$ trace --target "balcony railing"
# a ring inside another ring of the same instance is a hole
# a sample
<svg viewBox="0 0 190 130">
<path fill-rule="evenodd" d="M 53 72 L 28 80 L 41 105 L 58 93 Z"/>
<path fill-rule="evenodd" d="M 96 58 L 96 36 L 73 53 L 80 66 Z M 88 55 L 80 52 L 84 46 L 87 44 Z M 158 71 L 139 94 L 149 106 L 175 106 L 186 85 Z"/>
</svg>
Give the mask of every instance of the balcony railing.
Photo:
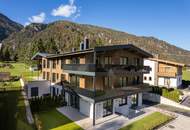
<svg viewBox="0 0 190 130">
<path fill-rule="evenodd" d="M 93 72 L 95 72 L 95 67 L 96 69 L 95 64 L 64 64 L 63 66 L 62 64 L 62 69 L 65 70 L 81 71 Z"/>
<path fill-rule="evenodd" d="M 135 72 L 150 73 L 148 72 L 152 69 L 148 66 L 141 66 L 127 65 L 111 64 L 106 64 L 108 65 L 102 64 L 64 64 L 63 66 L 62 64 L 62 69 L 65 70 L 79 71 L 94 72 L 107 72 L 111 70 L 116 71 L 118 70 L 131 72 Z"/>
<path fill-rule="evenodd" d="M 159 77 L 160 76 L 167 77 L 176 77 L 177 73 L 173 72 L 167 72 L 161 71 L 163 72 L 158 72 Z"/>
</svg>

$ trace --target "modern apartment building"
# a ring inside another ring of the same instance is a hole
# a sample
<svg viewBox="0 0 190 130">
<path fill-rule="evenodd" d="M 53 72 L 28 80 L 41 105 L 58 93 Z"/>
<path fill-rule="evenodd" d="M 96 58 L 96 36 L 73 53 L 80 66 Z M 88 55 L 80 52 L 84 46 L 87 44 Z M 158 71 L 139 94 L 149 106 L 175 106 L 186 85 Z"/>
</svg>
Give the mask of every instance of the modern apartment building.
<svg viewBox="0 0 190 130">
<path fill-rule="evenodd" d="M 173 62 L 171 61 L 163 60 L 156 58 L 149 58 L 144 60 L 144 65 L 146 65 L 150 66 L 151 70 L 149 73 L 145 74 L 144 73 L 144 77 L 143 82 L 151 85 L 165 87 L 172 88 L 176 88 L 181 86 L 182 84 L 182 69 L 184 66 L 184 64 L 180 63 Z"/>
<path fill-rule="evenodd" d="M 101 118 L 108 116 L 114 113 L 118 113 L 128 115 L 129 110 L 131 107 L 140 106 L 142 105 L 142 93 L 150 90 L 149 86 L 143 83 L 143 74 L 149 72 L 149 67 L 144 67 L 142 59 L 152 57 L 152 55 L 131 44 L 121 45 L 104 46 L 92 48 L 89 48 L 89 44 L 87 40 L 86 42 L 80 44 L 80 50 L 72 49 L 72 51 L 67 53 L 61 54 L 46 54 L 38 53 L 31 59 L 38 60 L 41 65 L 42 78 L 51 82 L 50 91 L 52 95 L 62 94 L 64 98 L 68 105 L 73 107 L 79 110 L 83 114 L 93 119 L 93 124 L 95 124 L 95 120 Z"/>
</svg>

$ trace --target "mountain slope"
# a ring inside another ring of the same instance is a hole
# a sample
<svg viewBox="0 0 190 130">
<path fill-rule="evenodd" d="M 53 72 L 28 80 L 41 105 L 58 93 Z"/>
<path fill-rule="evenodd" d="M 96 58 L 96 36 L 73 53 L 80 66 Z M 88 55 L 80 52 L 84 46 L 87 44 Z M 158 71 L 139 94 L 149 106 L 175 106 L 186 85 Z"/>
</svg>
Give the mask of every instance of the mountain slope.
<svg viewBox="0 0 190 130">
<path fill-rule="evenodd" d="M 87 36 L 90 40 L 90 45 L 91 47 L 104 45 L 117 44 L 126 44 L 131 43 L 155 55 L 159 54 L 159 57 L 164 59 L 190 64 L 190 51 L 185 50 L 172 45 L 164 41 L 157 39 L 153 37 L 141 37 L 130 34 L 123 32 L 105 28 L 89 25 L 79 24 L 67 21 L 56 21 L 58 22 L 54 22 L 47 25 L 39 24 L 33 24 L 26 27 L 22 29 L 19 33 L 15 33 L 3 41 L 4 45 L 6 45 L 10 47 L 17 46 L 16 50 L 14 50 L 18 53 L 23 53 L 22 49 L 25 48 L 32 48 L 32 45 L 40 40 L 43 41 L 44 46 L 48 45 L 49 46 L 51 40 L 55 44 L 58 49 L 59 52 L 65 52 L 71 50 L 72 47 L 79 47 L 80 42 L 82 41 L 85 36 Z M 49 51 L 46 46 L 43 50 L 48 52 Z M 33 28 L 41 28 L 36 30 L 38 30 L 39 31 L 34 31 L 35 29 Z M 30 50 L 24 53 L 30 52 L 32 51 Z M 28 35 L 28 34 L 32 34 L 33 35 Z M 39 44 L 35 44 L 35 46 L 37 45 Z"/>
<path fill-rule="evenodd" d="M 23 26 L 11 20 L 7 17 L 0 13 L 0 41 L 1 41 L 9 36 L 11 33 L 20 31 L 23 27 Z"/>
</svg>

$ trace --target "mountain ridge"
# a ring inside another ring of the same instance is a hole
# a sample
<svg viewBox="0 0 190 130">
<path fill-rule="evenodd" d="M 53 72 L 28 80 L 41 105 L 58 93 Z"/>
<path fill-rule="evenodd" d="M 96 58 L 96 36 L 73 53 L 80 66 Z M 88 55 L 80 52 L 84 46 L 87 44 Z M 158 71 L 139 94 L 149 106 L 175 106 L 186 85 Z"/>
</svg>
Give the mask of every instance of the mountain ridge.
<svg viewBox="0 0 190 130">
<path fill-rule="evenodd" d="M 23 27 L 22 25 L 17 23 L 14 21 L 13 21 L 6 16 L 1 13 L 0 14 L 0 41 L 4 40 L 6 38 L 11 34 L 15 32 L 16 32 L 20 31 Z"/>
<path fill-rule="evenodd" d="M 43 47 L 42 51 L 51 52 L 49 51 L 55 50 L 60 53 L 67 52 L 65 51 L 70 51 L 72 47 L 78 48 L 80 43 L 85 37 L 89 38 L 91 47 L 97 46 L 117 44 L 127 44 L 131 43 L 155 55 L 157 55 L 161 58 L 167 60 L 179 62 L 187 64 L 190 64 L 190 60 L 187 59 L 190 58 L 190 51 L 180 48 L 174 45 L 172 45 L 165 41 L 156 38 L 151 36 L 151 37 L 133 35 L 126 32 L 116 30 L 103 27 L 86 24 L 81 24 L 68 21 L 57 21 L 47 24 L 32 24 L 24 28 L 20 31 L 16 33 L 11 34 L 9 37 L 2 41 L 3 44 L 9 48 L 14 48 L 14 50 L 19 59 L 24 55 L 19 54 L 22 52 L 28 53 L 32 51 L 32 54 L 38 50 L 39 52 L 39 46 L 37 49 L 33 45 L 38 46 L 38 42 L 40 41 Z M 31 54 L 25 54 L 30 57 L 31 57 Z M 51 46 L 52 42 L 56 45 Z M 34 50 L 27 49 L 32 48 L 33 46 Z M 28 51 L 29 52 L 24 51 L 23 48 Z M 49 50 L 47 49 L 49 46 Z"/>
</svg>

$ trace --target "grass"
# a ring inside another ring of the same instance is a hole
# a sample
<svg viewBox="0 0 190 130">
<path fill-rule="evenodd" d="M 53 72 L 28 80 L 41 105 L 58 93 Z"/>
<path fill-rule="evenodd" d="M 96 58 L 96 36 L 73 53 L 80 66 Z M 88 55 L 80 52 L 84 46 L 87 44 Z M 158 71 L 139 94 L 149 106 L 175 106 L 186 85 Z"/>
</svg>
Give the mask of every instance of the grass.
<svg viewBox="0 0 190 130">
<path fill-rule="evenodd" d="M 0 93 L 0 127 L 1 130 L 33 130 L 34 128 L 34 127 L 28 124 L 27 121 L 25 113 L 25 109 L 24 100 L 22 96 L 20 91 L 15 91 L 13 92 L 8 92 Z"/>
<path fill-rule="evenodd" d="M 0 72 L 10 72 L 12 76 L 24 76 L 25 80 L 27 80 L 28 81 L 33 79 L 33 77 L 38 75 L 38 72 L 37 71 L 33 72 L 32 73 L 29 69 L 29 66 L 23 63 L 19 63 L 18 62 L 14 63 L 9 63 L 12 64 L 14 68 L 10 69 L 11 68 L 0 68 Z"/>
<path fill-rule="evenodd" d="M 51 110 L 43 112 L 41 112 L 37 114 L 40 121 L 41 121 L 42 125 L 42 130 L 50 130 L 48 129 L 57 130 L 84 130 L 81 127 L 76 124 L 71 120 L 62 114 L 60 113 L 55 109 L 51 109 Z"/>
<path fill-rule="evenodd" d="M 182 76 L 183 80 L 189 80 L 190 82 L 190 71 L 183 71 L 183 78 Z"/>
<path fill-rule="evenodd" d="M 151 130 L 167 122 L 167 121 L 171 121 L 169 120 L 174 119 L 170 116 L 166 115 L 159 112 L 155 112 L 143 118 L 128 125 L 120 129 L 121 130 Z"/>
<path fill-rule="evenodd" d="M 38 72 L 37 71 L 33 72 L 30 72 L 29 67 L 29 66 L 23 63 L 9 63 L 12 64 L 14 68 L 10 69 L 11 68 L 0 68 L 0 72 L 10 72 L 11 74 L 11 76 L 23 76 L 26 81 L 31 81 L 34 77 L 38 75 Z M 4 83 L 0 82 L 0 88 L 6 88 L 6 90 L 17 90 L 21 89 L 21 85 L 19 79 L 18 81 L 6 82 Z M 1 65 L 1 61 L 0 63 Z"/>
</svg>

